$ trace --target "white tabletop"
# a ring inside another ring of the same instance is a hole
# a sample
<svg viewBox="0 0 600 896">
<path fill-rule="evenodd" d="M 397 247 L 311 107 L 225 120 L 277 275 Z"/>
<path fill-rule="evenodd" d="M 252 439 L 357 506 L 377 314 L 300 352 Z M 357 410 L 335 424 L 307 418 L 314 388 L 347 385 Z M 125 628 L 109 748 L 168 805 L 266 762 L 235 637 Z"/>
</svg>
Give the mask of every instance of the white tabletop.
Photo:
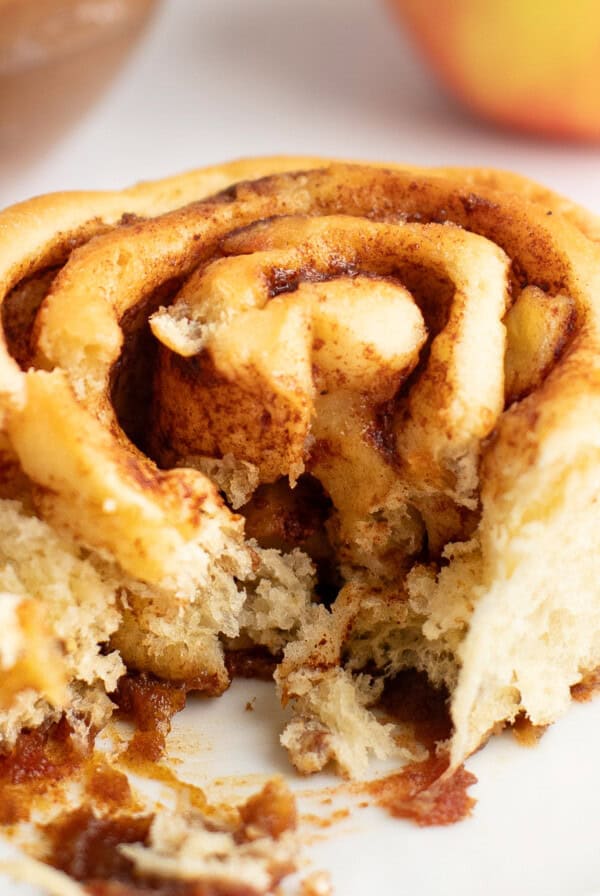
<svg viewBox="0 0 600 896">
<path fill-rule="evenodd" d="M 600 211 L 600 149 L 581 148 L 513 136 L 475 122 L 437 91 L 401 35 L 381 0 L 167 0 L 117 81 L 87 115 L 43 160 L 0 181 L 0 206 L 42 192 L 59 189 L 116 187 L 243 155 L 303 153 L 432 164 L 485 165 L 519 170 Z"/>
</svg>

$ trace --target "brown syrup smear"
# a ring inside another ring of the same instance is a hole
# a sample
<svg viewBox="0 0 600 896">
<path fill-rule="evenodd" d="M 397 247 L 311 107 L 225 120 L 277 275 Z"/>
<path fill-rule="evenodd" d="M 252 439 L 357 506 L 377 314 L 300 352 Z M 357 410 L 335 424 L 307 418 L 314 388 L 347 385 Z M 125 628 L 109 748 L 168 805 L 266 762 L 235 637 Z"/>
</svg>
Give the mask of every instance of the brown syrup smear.
<svg viewBox="0 0 600 896">
<path fill-rule="evenodd" d="M 227 805 L 210 805 L 204 791 L 201 787 L 182 780 L 177 775 L 169 765 L 154 761 L 145 759 L 136 755 L 126 754 L 118 758 L 127 768 L 145 779 L 155 781 L 164 785 L 170 793 L 184 798 L 186 804 L 201 811 L 204 815 L 214 817 L 220 821 L 229 820 L 237 814 L 237 809 Z"/>
<path fill-rule="evenodd" d="M 136 730 L 127 748 L 126 758 L 156 761 L 164 754 L 166 739 L 171 729 L 171 723 L 173 716 L 184 708 L 188 691 L 194 689 L 194 682 L 169 682 L 161 681 L 146 673 L 131 673 L 120 679 L 117 691 L 114 698 L 123 715 L 133 720 Z"/>
<path fill-rule="evenodd" d="M 449 712 L 449 694 L 444 688 L 433 688 L 425 673 L 409 669 L 400 672 L 394 679 L 387 683 L 379 705 L 385 714 L 391 721 L 411 726 L 415 741 L 432 751 L 439 741 L 447 740 L 452 735 L 452 723 Z"/>
<path fill-rule="evenodd" d="M 409 725 L 412 729 L 415 741 L 425 746 L 431 754 L 426 761 L 410 763 L 399 772 L 365 785 L 365 792 L 393 816 L 414 820 L 420 826 L 448 825 L 461 820 L 469 815 L 475 802 L 467 793 L 467 789 L 476 782 L 475 776 L 461 767 L 448 778 L 442 778 L 448 767 L 448 756 L 435 754 L 436 744 L 449 738 L 452 732 L 452 724 L 449 713 L 447 691 L 432 687 L 425 674 L 410 669 L 402 672 L 387 686 L 381 701 L 381 709 L 394 721 Z"/>
<path fill-rule="evenodd" d="M 103 804 L 111 808 L 124 807 L 133 803 L 133 796 L 127 775 L 114 768 L 100 755 L 94 754 L 87 763 L 85 771 L 85 785 L 86 793 L 95 804 Z"/>
<path fill-rule="evenodd" d="M 141 877 L 136 874 L 134 864 L 119 851 L 119 845 L 135 843 L 148 844 L 152 815 L 138 816 L 124 815 L 112 817 L 99 817 L 86 806 L 64 815 L 43 829 L 51 847 L 46 862 L 85 885 L 86 890 L 95 896 L 137 896 L 141 894 L 152 894 L 156 896 L 209 896 L 210 890 L 191 883 L 162 879 Z"/>
<path fill-rule="evenodd" d="M 88 882 L 96 879 L 131 880 L 134 866 L 117 848 L 118 844 L 133 843 L 147 843 L 153 815 L 136 817 L 127 815 L 111 817 L 99 817 L 88 807 L 81 807 L 67 814 L 43 828 L 50 845 L 47 862 L 77 881 Z"/>
<path fill-rule="evenodd" d="M 154 886 L 143 884 L 139 882 L 126 883 L 113 881 L 94 881 L 86 884 L 85 890 L 92 896 L 147 896 L 151 894 L 155 896 L 209 896 L 209 892 L 206 888 L 202 889 L 180 882 L 155 882 Z"/>
<path fill-rule="evenodd" d="M 267 781 L 261 791 L 249 798 L 239 809 L 241 824 L 235 838 L 239 842 L 255 839 L 257 835 L 279 839 L 285 832 L 296 830 L 298 822 L 298 815 L 295 799 L 288 787 L 277 780 Z"/>
<path fill-rule="evenodd" d="M 64 719 L 57 723 L 21 733 L 12 751 L 0 758 L 0 825 L 11 825 L 28 819 L 33 805 L 46 795 L 55 804 L 63 798 L 62 793 L 56 786 L 75 777 L 81 782 L 87 797 L 95 805 L 101 805 L 111 810 L 127 808 L 131 809 L 137 806 L 126 775 L 113 767 L 104 756 L 93 751 L 94 736 L 92 732 L 85 743 L 74 739 L 69 725 Z"/>
<path fill-rule="evenodd" d="M 86 889 L 91 896 L 256 896 L 256 890 L 243 886 L 186 882 L 170 880 L 149 879 L 144 881 L 133 881 L 129 883 L 110 881 L 94 881 L 86 885 Z"/>
<path fill-rule="evenodd" d="M 153 815 L 100 817 L 86 806 L 64 815 L 43 829 L 50 847 L 45 861 L 82 883 L 93 896 L 137 896 L 143 894 L 160 896 L 255 896 L 255 891 L 241 885 L 181 881 L 138 875 L 132 862 L 117 849 L 120 844 L 137 843 L 148 845 Z M 297 815 L 295 801 L 288 788 L 276 780 L 267 783 L 264 788 L 241 806 L 231 829 L 236 842 L 244 843 L 265 835 L 278 840 L 285 832 L 296 829 Z M 293 869 L 281 866 L 272 868 L 273 886 Z"/>
<path fill-rule="evenodd" d="M 255 679 L 263 681 L 272 681 L 274 672 L 281 657 L 275 657 L 264 648 L 260 647 L 253 647 L 235 650 L 226 651 L 225 660 L 226 667 L 230 678 L 236 678 Z"/>
<path fill-rule="evenodd" d="M 195 680 L 184 682 L 169 682 L 161 681 L 146 673 L 131 673 L 120 680 L 117 692 L 113 697 L 117 703 L 123 716 L 132 720 L 137 729 L 124 752 L 119 755 L 119 763 L 145 778 L 162 783 L 172 791 L 184 796 L 188 804 L 208 815 L 230 820 L 237 812 L 226 806 L 211 806 L 201 788 L 190 783 L 180 780 L 171 767 L 158 761 L 163 757 L 173 715 L 184 708 L 189 690 L 202 690 L 202 683 Z M 117 789 L 122 785 L 115 781 Z"/>
<path fill-rule="evenodd" d="M 10 825 L 27 819 L 34 799 L 47 792 L 57 783 L 71 776 L 82 767 L 92 748 L 91 738 L 87 745 L 74 740 L 72 730 L 65 719 L 57 723 L 21 733 L 10 753 L 0 757 L 0 824 Z"/>
<path fill-rule="evenodd" d="M 476 777 L 461 766 L 449 778 L 442 778 L 448 767 L 448 756 L 432 756 L 423 762 L 412 763 L 397 773 L 366 785 L 366 792 L 373 797 L 378 805 L 388 811 L 392 816 L 409 819 L 421 826 L 436 826 L 453 824 L 469 816 L 475 803 L 474 799 L 467 794 L 467 789 L 477 781 Z"/>
<path fill-rule="evenodd" d="M 124 753 L 119 756 L 119 762 L 143 777 L 165 784 L 170 790 L 185 796 L 188 804 L 208 815 L 215 815 L 222 819 L 231 817 L 232 811 L 229 807 L 221 806 L 216 807 L 210 806 L 203 790 L 199 787 L 179 779 L 171 767 L 158 761 L 163 757 L 173 715 L 184 708 L 188 691 L 201 688 L 198 681 L 180 682 L 163 682 L 146 673 L 131 673 L 120 680 L 115 699 L 123 715 L 131 719 L 137 728 Z"/>
<path fill-rule="evenodd" d="M 571 695 L 573 699 L 578 702 L 587 702 L 597 695 L 600 691 L 600 666 L 583 677 L 581 681 L 571 687 Z"/>
<path fill-rule="evenodd" d="M 515 739 L 521 746 L 530 747 L 536 746 L 541 738 L 547 730 L 548 726 L 535 726 L 524 713 L 520 713 L 511 726 L 512 733 Z"/>
<path fill-rule="evenodd" d="M 305 813 L 302 817 L 303 822 L 322 829 L 327 829 L 340 822 L 346 819 L 350 816 L 350 809 L 343 808 L 334 811 L 328 816 L 317 815 L 312 813 Z"/>
</svg>

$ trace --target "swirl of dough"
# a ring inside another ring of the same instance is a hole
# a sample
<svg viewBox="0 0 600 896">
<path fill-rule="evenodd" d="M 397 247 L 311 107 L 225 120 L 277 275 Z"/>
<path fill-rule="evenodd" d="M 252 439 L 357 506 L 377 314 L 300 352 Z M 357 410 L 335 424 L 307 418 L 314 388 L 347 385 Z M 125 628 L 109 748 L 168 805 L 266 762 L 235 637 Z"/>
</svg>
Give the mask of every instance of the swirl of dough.
<svg viewBox="0 0 600 896">
<path fill-rule="evenodd" d="M 405 506 L 407 549 L 418 552 L 421 543 L 415 532 L 415 512 L 424 511 L 429 538 L 439 540 L 440 516 L 429 521 L 431 496 L 446 497 L 468 506 L 473 502 L 479 441 L 490 433 L 503 407 L 504 318 L 509 259 L 489 241 L 446 224 L 381 223 L 348 216 L 282 217 L 226 237 L 219 247 L 224 257 L 199 268 L 183 287 L 172 306 L 152 319 L 153 332 L 167 347 L 159 363 L 154 400 L 156 452 L 163 462 L 174 456 L 232 454 L 258 467 L 261 483 L 289 475 L 292 482 L 305 470 L 319 479 L 337 508 L 338 542 L 372 567 L 383 547 L 376 544 L 377 534 L 365 546 L 365 525 L 390 504 Z M 430 295 L 429 317 L 446 321 L 432 339 L 413 387 L 399 394 L 424 354 L 428 331 L 420 309 L 401 281 L 403 267 L 441 277 L 453 286 L 449 307 L 435 307 L 436 295 Z M 398 550 L 389 574 L 397 573 Z M 384 428 L 379 421 L 386 408 L 388 420 Z"/>
<path fill-rule="evenodd" d="M 451 690 L 453 723 L 452 760 L 456 765 L 498 723 L 525 711 L 536 725 L 553 720 L 566 706 L 569 687 L 600 661 L 600 593 L 588 560 L 597 549 L 593 507 L 598 493 L 600 272 L 597 222 L 577 207 L 522 178 L 488 171 L 368 166 L 306 159 L 264 159 L 223 166 L 114 194 L 63 194 L 10 208 L 0 219 L 0 278 L 4 299 L 0 370 L 2 494 L 14 530 L 18 513 L 61 566 L 93 584 L 93 608 L 79 586 L 60 598 L 82 609 L 71 633 L 48 619 L 64 674 L 43 686 L 25 663 L 22 688 L 12 674 L 10 695 L 32 691 L 39 720 L 43 699 L 58 711 L 75 698 L 67 683 L 111 689 L 122 663 L 219 692 L 228 682 L 222 650 L 255 642 L 285 656 L 277 675 L 283 698 L 294 702 L 298 714 L 283 738 L 298 766 L 308 771 L 333 758 L 350 773 L 362 769 L 367 753 L 390 750 L 391 737 L 364 708 L 378 690 L 366 684 L 366 669 L 387 676 L 414 665 Z M 35 606 L 45 599 L 14 539 L 6 539 L 7 562 L 19 567 L 18 583 L 1 582 L 3 592 Z M 7 670 L 23 662 L 18 619 L 13 613 L 14 645 L 0 654 Z M 91 655 L 67 661 L 70 643 L 84 643 L 90 631 Z"/>
</svg>

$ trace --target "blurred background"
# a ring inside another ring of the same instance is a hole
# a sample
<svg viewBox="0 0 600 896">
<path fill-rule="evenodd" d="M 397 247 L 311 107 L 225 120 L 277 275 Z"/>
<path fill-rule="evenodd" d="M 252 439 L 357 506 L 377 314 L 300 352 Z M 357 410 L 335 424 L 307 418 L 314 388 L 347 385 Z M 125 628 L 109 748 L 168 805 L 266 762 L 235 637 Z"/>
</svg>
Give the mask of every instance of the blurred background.
<svg viewBox="0 0 600 896">
<path fill-rule="evenodd" d="M 115 187 L 245 155 L 299 153 L 426 164 L 484 165 L 518 170 L 600 210 L 600 4 L 595 0 L 545 0 L 300 0 L 0 0 L 0 206 L 49 190 Z M 578 26 L 565 27 L 565 15 Z"/>
</svg>

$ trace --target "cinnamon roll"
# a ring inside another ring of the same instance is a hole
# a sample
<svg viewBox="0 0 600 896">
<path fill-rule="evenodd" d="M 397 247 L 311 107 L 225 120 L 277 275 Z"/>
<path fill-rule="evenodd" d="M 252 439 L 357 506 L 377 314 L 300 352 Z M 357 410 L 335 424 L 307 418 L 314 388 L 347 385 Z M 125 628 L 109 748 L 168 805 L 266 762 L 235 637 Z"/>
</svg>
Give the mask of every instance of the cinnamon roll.
<svg viewBox="0 0 600 896">
<path fill-rule="evenodd" d="M 110 194 L 57 194 L 17 205 L 0 215 L 0 283 L 4 301 L 0 350 L 1 452 L 0 550 L 2 554 L 0 740 L 9 747 L 20 729 L 66 714 L 77 726 L 100 725 L 112 710 L 109 696 L 125 668 L 143 670 L 217 694 L 229 685 L 224 652 L 259 644 L 277 658 L 276 684 L 295 714 L 281 737 L 298 769 L 312 772 L 333 760 L 345 774 L 362 774 L 370 756 L 397 753 L 392 730 L 370 711 L 386 679 L 413 667 L 449 690 L 453 726 L 449 762 L 454 768 L 498 726 L 525 713 L 534 725 L 550 724 L 567 708 L 571 687 L 600 663 L 599 502 L 600 488 L 600 224 L 581 208 L 518 176 L 476 169 L 423 169 L 285 158 L 237 162 Z"/>
</svg>

